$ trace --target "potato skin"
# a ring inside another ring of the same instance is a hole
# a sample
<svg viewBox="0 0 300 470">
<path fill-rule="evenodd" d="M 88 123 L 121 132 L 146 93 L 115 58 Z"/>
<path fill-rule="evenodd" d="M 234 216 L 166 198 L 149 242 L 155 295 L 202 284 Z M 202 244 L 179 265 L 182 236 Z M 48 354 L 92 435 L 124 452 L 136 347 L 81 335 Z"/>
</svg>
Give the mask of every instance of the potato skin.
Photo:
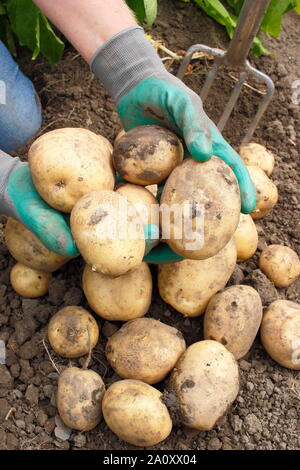
<svg viewBox="0 0 300 470">
<path fill-rule="evenodd" d="M 49 282 L 52 277 L 50 273 L 45 273 L 28 267 L 20 263 L 16 263 L 12 269 L 10 273 L 10 280 L 13 288 L 20 296 L 31 298 L 35 298 L 40 297 L 44 295 L 48 292 Z"/>
<path fill-rule="evenodd" d="M 273 282 L 276 287 L 286 287 L 293 283 L 300 274 L 300 261 L 296 252 L 287 246 L 273 244 L 266 247 L 262 252 L 259 259 L 259 267 L 269 279 Z"/>
<path fill-rule="evenodd" d="M 48 132 L 37 139 L 30 148 L 28 156 L 31 174 L 34 185 L 41 196 L 51 207 L 64 212 L 70 212 L 79 198 L 92 190 L 102 189 L 113 190 L 115 182 L 115 175 L 112 164 L 112 147 L 107 139 L 86 129 L 80 128 L 63 128 Z"/>
<path fill-rule="evenodd" d="M 191 428 L 207 431 L 212 429 L 218 420 L 226 414 L 239 393 L 239 372 L 238 365 L 232 354 L 221 344 L 216 341 L 204 340 L 193 344 L 187 348 L 186 352 L 182 355 L 172 373 L 168 385 L 168 390 L 174 394 L 178 402 L 182 423 Z"/>
<path fill-rule="evenodd" d="M 269 177 L 272 173 L 274 168 L 275 162 L 275 158 L 272 152 L 262 145 L 257 143 L 252 142 L 241 146 L 239 153 L 241 157 L 244 161 L 247 166 L 259 166 Z"/>
<path fill-rule="evenodd" d="M 122 380 L 115 383 L 109 387 L 104 396 L 102 404 L 103 415 L 107 425 L 119 438 L 133 445 L 144 447 L 155 445 L 167 438 L 171 432 L 172 428 L 172 422 L 167 408 L 161 399 L 162 393 L 150 385 L 136 380 Z"/>
<path fill-rule="evenodd" d="M 244 261 L 248 259 L 256 252 L 258 244 L 258 235 L 256 227 L 250 214 L 245 214 L 241 213 L 238 226 L 233 236 L 236 243 L 237 251 L 237 261 Z"/>
<path fill-rule="evenodd" d="M 236 360 L 242 358 L 250 350 L 260 326 L 262 318 L 262 303 L 258 292 L 250 286 L 242 285 L 235 285 L 227 288 L 213 296 L 209 303 L 204 316 L 204 339 L 213 340 L 220 342 L 233 354 Z"/>
<path fill-rule="evenodd" d="M 86 310 L 80 307 L 74 306 L 68 306 L 58 311 L 50 320 L 48 327 L 48 338 L 51 345 L 55 352 L 63 357 L 72 358 L 77 358 L 89 353 L 90 348 L 93 349 L 97 344 L 99 337 L 99 328 L 97 323 L 93 316 Z"/>
<path fill-rule="evenodd" d="M 154 224 L 159 225 L 159 205 L 153 194 L 149 190 L 144 187 L 128 183 L 129 184 L 122 184 L 118 186 L 116 192 L 126 197 L 130 203 L 135 206 L 142 220 L 143 224 Z"/>
<path fill-rule="evenodd" d="M 247 166 L 248 171 L 256 189 L 256 196 L 257 200 L 255 210 L 250 214 L 253 219 L 259 219 L 265 217 L 273 208 L 276 204 L 278 200 L 278 191 L 275 185 L 262 169 L 256 166 Z"/>
<path fill-rule="evenodd" d="M 126 180 L 132 183 L 146 186 L 156 184 L 166 179 L 171 172 L 183 159 L 183 147 L 177 136 L 172 132 L 160 126 L 154 125 L 146 125 L 137 127 L 127 132 L 116 141 L 113 153 L 113 161 L 115 168 L 122 176 Z"/>
<path fill-rule="evenodd" d="M 213 257 L 205 260 L 184 260 L 179 262 L 161 265 L 159 266 L 158 283 L 159 291 L 161 298 L 185 316 L 194 317 L 201 315 L 205 310 L 210 299 L 218 290 L 223 289 L 231 276 L 234 270 L 236 263 L 236 248 L 233 238 L 222 250 Z"/>
<path fill-rule="evenodd" d="M 180 331 L 159 321 L 149 318 L 139 318 L 130 321 L 125 324 L 114 334 L 109 339 L 107 343 L 105 353 L 110 364 L 117 374 L 123 378 L 140 380 L 149 384 L 153 384 L 162 381 L 169 372 L 175 365 L 177 361 L 186 349 L 185 341 Z"/>
<path fill-rule="evenodd" d="M 144 262 L 134 270 L 122 276 L 116 277 L 109 277 L 93 271 L 90 266 L 86 265 L 83 274 L 82 284 L 85 295 L 89 304 L 93 311 L 103 318 L 110 321 L 127 321 L 135 318 L 144 316 L 147 312 L 151 304 L 152 288 L 152 279 L 150 270 L 147 264 Z"/>
<path fill-rule="evenodd" d="M 64 370 L 59 378 L 57 394 L 57 407 L 61 419 L 69 428 L 81 431 L 88 431 L 96 427 L 102 418 L 102 414 L 101 407 L 103 396 L 105 392 L 105 386 L 101 377 L 95 372 L 91 370 L 80 369 L 75 367 L 71 367 Z"/>
<path fill-rule="evenodd" d="M 260 331 L 262 344 L 272 359 L 284 367 L 295 370 L 300 370 L 300 304 L 285 300 L 278 300 L 270 304 L 263 317 Z"/>
<path fill-rule="evenodd" d="M 241 203 L 239 187 L 235 176 L 230 167 L 219 158 L 213 156 L 208 162 L 198 162 L 191 158 L 185 159 L 182 164 L 175 168 L 165 184 L 160 203 L 163 215 L 165 207 L 167 209 L 175 205 L 179 205 L 181 209 L 180 219 L 184 228 L 183 233 L 179 238 L 176 229 L 179 224 L 174 216 L 170 221 L 170 234 L 164 234 L 166 227 L 163 217 L 161 223 L 163 232 L 162 237 L 176 253 L 186 258 L 199 260 L 210 258 L 219 252 L 231 239 L 237 227 L 241 208 Z M 183 213 L 184 208 L 189 202 L 192 212 L 192 229 L 193 237 L 186 231 L 188 218 Z M 197 248 L 191 250 L 190 244 L 200 244 Z M 196 232 L 196 224 L 200 225 L 200 230 Z"/>
<path fill-rule="evenodd" d="M 50 273 L 55 271 L 70 260 L 70 258 L 60 255 L 46 248 L 36 236 L 32 232 L 19 222 L 12 218 L 8 218 L 4 233 L 5 241 L 7 247 L 11 255 L 19 262 L 30 268 L 40 271 Z"/>
</svg>

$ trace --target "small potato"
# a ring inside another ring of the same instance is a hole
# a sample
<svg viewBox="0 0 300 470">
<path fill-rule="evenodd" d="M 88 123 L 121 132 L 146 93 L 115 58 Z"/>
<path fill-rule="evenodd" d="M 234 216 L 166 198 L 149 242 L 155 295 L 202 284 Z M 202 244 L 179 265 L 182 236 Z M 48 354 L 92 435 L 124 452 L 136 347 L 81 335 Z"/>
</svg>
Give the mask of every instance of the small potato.
<svg viewBox="0 0 300 470">
<path fill-rule="evenodd" d="M 62 256 L 46 248 L 34 234 L 18 221 L 12 218 L 8 218 L 4 233 L 5 241 L 7 247 L 11 255 L 19 262 L 33 269 L 49 273 L 56 271 L 71 259 L 63 256 Z"/>
<path fill-rule="evenodd" d="M 71 367 L 64 370 L 59 378 L 56 403 L 60 417 L 65 424 L 70 428 L 80 431 L 88 431 L 96 427 L 102 418 L 102 414 L 101 407 L 103 396 L 105 392 L 105 386 L 101 377 L 95 372 L 91 370 L 80 369 L 75 367 Z"/>
<path fill-rule="evenodd" d="M 273 182 L 271 181 L 263 170 L 257 166 L 248 166 L 247 168 L 256 189 L 256 196 L 257 200 L 255 210 L 251 213 L 252 219 L 258 219 L 262 218 L 270 212 L 276 204 L 278 200 L 278 192 L 277 188 Z"/>
<path fill-rule="evenodd" d="M 168 390 L 175 395 L 181 416 L 182 423 L 189 427 L 196 429 L 205 431 L 210 430 L 215 426 L 218 420 L 228 413 L 230 407 L 237 396 L 239 391 L 239 372 L 238 365 L 234 357 L 223 345 L 216 341 L 207 340 L 193 343 L 181 357 L 177 363 L 171 375 L 168 385 Z"/>
<path fill-rule="evenodd" d="M 147 264 L 143 262 L 140 266 L 126 274 L 118 277 L 110 277 L 93 271 L 91 267 L 87 265 L 84 270 L 82 282 L 85 295 L 89 304 L 93 311 L 103 318 L 110 321 L 127 321 L 135 318 L 144 316 L 147 312 L 151 304 L 152 288 L 152 279 L 150 270 Z"/>
<path fill-rule="evenodd" d="M 107 425 L 120 439 L 133 445 L 142 447 L 153 446 L 167 438 L 171 432 L 172 428 L 172 422 L 167 407 L 162 401 L 162 393 L 150 385 L 136 380 L 122 380 L 115 383 L 109 387 L 104 396 L 102 406 L 103 415 Z"/>
<path fill-rule="evenodd" d="M 258 235 L 257 230 L 252 218 L 249 214 L 245 214 L 241 213 L 239 223 L 237 228 L 233 236 L 236 243 L 237 251 L 237 261 L 244 261 L 250 258 L 256 251 L 258 244 Z"/>
<path fill-rule="evenodd" d="M 242 159 L 243 159 L 247 166 L 259 166 L 269 177 L 272 173 L 274 168 L 275 163 L 275 159 L 273 153 L 267 149 L 267 148 L 260 144 L 252 142 L 241 146 L 239 153 Z"/>
<path fill-rule="evenodd" d="M 185 341 L 180 331 L 159 321 L 149 318 L 139 318 L 130 321 L 125 324 L 114 334 L 109 339 L 106 346 L 106 356 L 110 364 L 117 374 L 123 378 L 140 380 L 149 384 L 153 384 L 162 381 L 165 377 L 175 365 L 177 361 L 186 349 Z"/>
<path fill-rule="evenodd" d="M 300 304 L 285 300 L 278 300 L 270 304 L 264 315 L 260 330 L 262 343 L 267 352 L 271 357 L 275 361 L 284 367 L 295 370 L 300 370 Z"/>
<path fill-rule="evenodd" d="M 99 336 L 99 328 L 97 323 L 93 316 L 86 310 L 80 307 L 74 306 L 68 306 L 58 311 L 50 320 L 48 327 L 48 338 L 51 345 L 57 354 L 69 358 L 76 358 L 88 354 L 90 350 L 96 346 Z"/>
<path fill-rule="evenodd" d="M 154 224 L 159 225 L 159 205 L 153 194 L 148 190 L 144 187 L 128 183 L 129 184 L 122 184 L 117 188 L 116 192 L 126 197 L 130 204 L 134 205 L 144 225 L 149 224 Z"/>
<path fill-rule="evenodd" d="M 233 238 L 222 250 L 213 257 L 205 260 L 184 260 L 179 262 L 167 264 L 163 264 L 159 266 L 158 282 L 159 292 L 162 299 L 184 315 L 190 317 L 195 317 L 201 315 L 205 310 L 210 299 L 218 290 L 223 289 L 231 276 L 234 270 L 236 263 L 236 248 Z"/>
<path fill-rule="evenodd" d="M 115 145 L 113 153 L 113 162 L 116 170 L 126 180 L 132 183 L 146 186 L 156 184 L 166 179 L 171 172 L 183 159 L 183 147 L 177 136 L 172 132 L 162 127 L 155 125 L 147 125 L 134 128 L 118 139 Z"/>
<path fill-rule="evenodd" d="M 273 244 L 266 247 L 262 252 L 259 259 L 259 267 L 268 278 L 273 282 L 276 287 L 286 287 L 295 281 L 300 274 L 300 261 L 297 253 L 287 246 Z"/>
<path fill-rule="evenodd" d="M 254 341 L 262 320 L 262 303 L 258 292 L 250 286 L 242 285 L 235 285 L 215 294 L 210 301 L 206 310 L 204 318 L 204 339 L 213 340 L 220 342 L 232 353 L 237 360 L 245 356 L 250 349 Z"/>
<path fill-rule="evenodd" d="M 20 295 L 24 297 L 32 298 L 36 298 L 45 295 L 48 291 L 49 286 L 49 282 L 51 278 L 51 274 L 35 270 L 24 265 L 20 263 L 16 263 L 12 269 L 10 275 L 10 279 L 13 289 Z"/>
</svg>

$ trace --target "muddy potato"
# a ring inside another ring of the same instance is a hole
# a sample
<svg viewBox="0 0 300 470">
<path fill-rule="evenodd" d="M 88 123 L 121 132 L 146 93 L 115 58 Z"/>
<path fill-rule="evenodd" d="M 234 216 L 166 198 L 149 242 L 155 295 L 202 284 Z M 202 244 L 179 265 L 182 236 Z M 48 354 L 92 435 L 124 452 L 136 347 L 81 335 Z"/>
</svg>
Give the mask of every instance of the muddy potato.
<svg viewBox="0 0 300 470">
<path fill-rule="evenodd" d="M 110 321 L 125 321 L 144 316 L 147 312 L 151 304 L 152 288 L 152 278 L 150 270 L 147 264 L 144 262 L 134 270 L 121 276 L 116 277 L 106 276 L 93 271 L 90 266 L 86 265 L 83 275 L 82 283 L 84 292 L 89 305 L 93 311 L 103 318 Z"/>
<path fill-rule="evenodd" d="M 74 367 L 70 367 L 63 371 L 59 378 L 56 402 L 59 414 L 62 420 L 69 428 L 81 431 L 88 431 L 96 427 L 102 418 L 102 413 L 101 408 L 103 396 L 105 392 L 105 386 L 101 377 L 95 372 L 91 370 L 81 369 Z"/>
<path fill-rule="evenodd" d="M 44 295 L 48 292 L 49 282 L 51 278 L 51 274 L 36 270 L 24 265 L 20 263 L 15 264 L 10 273 L 10 280 L 13 288 L 17 293 L 23 297 L 34 298 L 40 297 Z"/>
<path fill-rule="evenodd" d="M 235 243 L 232 239 L 220 252 L 213 257 L 205 260 L 184 260 L 179 262 L 167 264 L 163 264 L 159 266 L 158 282 L 159 292 L 163 300 L 185 316 L 194 317 L 201 315 L 205 310 L 210 299 L 217 291 L 224 288 L 234 270 L 236 263 L 236 250 Z"/>
<path fill-rule="evenodd" d="M 270 212 L 276 204 L 278 199 L 278 192 L 277 188 L 273 182 L 271 181 L 263 170 L 257 166 L 248 166 L 247 168 L 250 174 L 252 180 L 256 189 L 256 195 L 257 201 L 255 209 L 251 214 L 253 219 L 258 219 L 262 218 Z"/>
<path fill-rule="evenodd" d="M 110 337 L 107 343 L 105 353 L 110 364 L 117 374 L 123 378 L 140 380 L 149 384 L 153 384 L 162 381 L 165 377 L 175 365 L 177 361 L 186 349 L 185 341 L 180 331 L 159 321 L 149 318 L 139 318 L 128 322 L 124 325 L 115 333 Z"/>
<path fill-rule="evenodd" d="M 249 214 L 245 214 L 241 213 L 238 226 L 233 236 L 236 243 L 237 251 L 237 261 L 244 261 L 250 258 L 256 251 L 258 244 L 258 235 L 257 230 L 252 218 Z"/>
<path fill-rule="evenodd" d="M 78 199 L 85 194 L 98 189 L 113 190 L 115 182 L 115 174 L 112 164 L 112 147 L 107 139 L 86 129 L 78 128 L 63 128 L 51 131 L 38 138 L 30 147 L 28 156 L 31 174 L 34 185 L 41 196 L 48 204 L 59 211 L 70 212 Z"/>
<path fill-rule="evenodd" d="M 122 380 L 115 383 L 109 387 L 104 396 L 102 406 L 103 415 L 107 425 L 118 437 L 124 441 L 136 446 L 146 447 L 155 445 L 167 438 L 171 432 L 172 428 L 172 422 L 167 408 L 161 399 L 162 393 L 150 385 L 136 380 Z"/>
<path fill-rule="evenodd" d="M 215 294 L 210 301 L 206 310 L 204 318 L 204 339 L 217 341 L 223 344 L 234 356 L 237 360 L 245 356 L 250 349 L 254 341 L 262 320 L 262 305 L 260 297 L 257 291 L 250 286 L 242 285 L 235 285 Z"/>
<path fill-rule="evenodd" d="M 188 347 L 177 363 L 171 375 L 168 385 L 168 391 L 175 395 L 178 406 L 178 410 L 183 424 L 192 428 L 205 431 L 212 429 L 220 418 L 229 412 L 230 407 L 238 395 L 239 389 L 239 372 L 238 365 L 234 357 L 223 345 L 216 341 L 206 340 L 197 342 Z"/>
<path fill-rule="evenodd" d="M 268 278 L 273 282 L 276 287 L 285 287 L 293 283 L 300 274 L 300 261 L 296 252 L 287 246 L 273 244 L 266 247 L 262 252 L 259 259 L 259 267 Z"/>
<path fill-rule="evenodd" d="M 275 159 L 273 153 L 267 149 L 267 148 L 260 144 L 252 142 L 241 146 L 239 153 L 242 159 L 243 159 L 247 166 L 259 166 L 269 177 L 272 173 L 274 168 L 275 163 Z"/>
<path fill-rule="evenodd" d="M 196 161 L 191 158 L 187 159 L 173 171 L 165 184 L 160 203 L 162 215 L 161 214 L 162 237 L 177 254 L 190 259 L 207 259 L 219 252 L 231 239 L 237 227 L 241 208 L 240 192 L 236 178 L 229 166 L 217 157 L 212 157 L 209 161 L 201 163 Z M 170 208 L 179 208 L 179 215 L 169 216 Z"/>
<path fill-rule="evenodd" d="M 270 304 L 264 315 L 260 331 L 262 344 L 271 358 L 282 366 L 294 370 L 300 370 L 300 304 L 286 300 L 278 300 Z"/>
<path fill-rule="evenodd" d="M 159 204 L 152 193 L 144 187 L 128 183 L 129 184 L 122 184 L 117 188 L 117 192 L 122 195 L 126 197 L 130 203 L 135 206 L 142 220 L 143 224 L 154 224 L 159 225 Z"/>
<path fill-rule="evenodd" d="M 142 222 L 135 208 L 124 196 L 113 191 L 106 191 L 93 191 L 85 195 L 77 202 L 72 211 L 71 216 L 71 229 L 77 246 L 85 261 L 96 271 L 105 275 L 116 276 L 122 275 L 138 267 L 141 263 L 143 259 L 145 250 L 145 237 Z"/>
<path fill-rule="evenodd" d="M 5 242 L 8 249 L 13 258 L 30 268 L 49 273 L 57 270 L 64 264 L 68 262 L 70 258 L 62 256 L 46 248 L 36 236 L 32 232 L 19 222 L 12 218 L 8 218 L 4 233 Z"/>
<path fill-rule="evenodd" d="M 171 172 L 183 159 L 183 147 L 177 136 L 172 132 L 162 127 L 155 125 L 147 125 L 134 128 L 118 139 L 115 145 L 113 153 L 113 160 L 116 171 L 126 180 L 132 183 L 146 186 L 156 184 L 166 179 Z"/>
<path fill-rule="evenodd" d="M 93 316 L 86 310 L 80 307 L 74 306 L 68 306 L 58 311 L 50 320 L 48 327 L 48 338 L 51 345 L 57 354 L 67 358 L 76 358 L 88 354 L 90 350 L 96 346 L 99 336 L 99 328 L 97 323 Z"/>
</svg>

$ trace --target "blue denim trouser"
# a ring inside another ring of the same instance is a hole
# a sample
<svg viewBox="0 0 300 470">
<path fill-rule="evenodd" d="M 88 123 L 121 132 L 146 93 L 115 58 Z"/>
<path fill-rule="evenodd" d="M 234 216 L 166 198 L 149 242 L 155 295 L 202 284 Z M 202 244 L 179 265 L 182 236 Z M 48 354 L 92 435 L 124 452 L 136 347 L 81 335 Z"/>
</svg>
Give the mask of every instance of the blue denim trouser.
<svg viewBox="0 0 300 470">
<path fill-rule="evenodd" d="M 20 70 L 18 66 L 3 43 L 0 40 L 0 149 L 7 152 L 13 151 L 24 144 L 37 133 L 41 126 L 42 120 L 40 102 L 32 83 Z"/>
</svg>

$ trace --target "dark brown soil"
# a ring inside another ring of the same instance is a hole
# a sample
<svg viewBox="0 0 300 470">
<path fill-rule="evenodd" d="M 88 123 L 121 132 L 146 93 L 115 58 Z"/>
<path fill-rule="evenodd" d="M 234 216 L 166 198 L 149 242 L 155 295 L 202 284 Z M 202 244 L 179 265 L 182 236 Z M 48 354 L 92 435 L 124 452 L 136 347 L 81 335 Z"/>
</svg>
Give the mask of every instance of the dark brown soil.
<svg viewBox="0 0 300 470">
<path fill-rule="evenodd" d="M 20 298 L 12 289 L 9 282 L 9 273 L 14 262 L 1 242 L 0 235 L 0 340 L 5 342 L 7 350 L 6 365 L 0 365 L 0 449 L 132 449 L 133 447 L 119 440 L 103 422 L 94 430 L 84 434 L 73 431 L 69 440 L 63 441 L 54 435 L 56 410 L 55 395 L 58 375 L 53 368 L 43 345 L 49 318 L 59 309 L 68 305 L 81 305 L 87 308 L 81 289 L 82 262 L 74 261 L 55 273 L 48 295 L 38 300 Z M 247 283 L 258 289 L 265 307 L 278 297 L 300 302 L 300 279 L 286 289 L 276 289 L 258 269 L 258 255 L 266 244 L 275 243 L 288 245 L 300 254 L 299 129 L 300 106 L 292 103 L 292 81 L 299 79 L 300 51 L 299 27 L 300 17 L 293 13 L 285 16 L 281 39 L 267 39 L 266 44 L 276 56 L 251 60 L 259 69 L 269 74 L 276 84 L 276 94 L 255 136 L 255 140 L 265 145 L 276 154 L 276 165 L 272 178 L 279 190 L 280 198 L 275 210 L 268 216 L 257 223 L 260 237 L 258 252 L 250 261 L 238 265 L 229 284 Z M 176 424 L 170 437 L 155 449 L 300 449 L 300 383 L 299 372 L 284 369 L 270 359 L 257 339 L 250 352 L 239 363 L 241 371 L 241 391 L 229 414 L 211 432 L 199 432 Z M 106 92 L 90 72 L 87 66 L 69 47 L 63 61 L 53 71 L 41 58 L 32 63 L 28 53 L 23 51 L 20 63 L 24 71 L 33 79 L 41 98 L 44 110 L 44 126 L 41 132 L 65 126 L 82 126 L 104 135 L 112 141 L 120 128 L 119 121 L 114 105 Z M 174 51 L 187 49 L 191 45 L 200 42 L 223 49 L 228 43 L 224 30 L 201 12 L 195 5 L 178 3 L 171 0 L 164 0 L 160 5 L 159 17 L 152 31 L 153 37 L 165 39 L 165 45 Z M 161 300 L 155 290 L 148 315 L 178 328 L 183 334 L 188 344 L 202 339 L 202 318 L 185 319 Z M 258 102 L 259 95 L 248 88 L 244 92 L 224 133 L 232 145 L 238 146 Z M 120 325 L 97 319 L 102 330 L 101 339 L 93 353 L 91 368 L 101 374 L 107 385 L 118 379 L 106 361 L 104 354 L 106 340 Z M 205 108 L 214 121 L 220 113 L 233 82 L 227 71 L 223 72 Z M 210 63 L 203 61 L 194 65 L 192 74 L 186 76 L 186 83 L 198 93 Z M 70 361 L 60 358 L 51 350 L 52 358 L 61 371 Z M 72 360 L 72 365 L 81 365 L 83 361 Z M 19 153 L 26 159 L 26 148 Z"/>
</svg>

